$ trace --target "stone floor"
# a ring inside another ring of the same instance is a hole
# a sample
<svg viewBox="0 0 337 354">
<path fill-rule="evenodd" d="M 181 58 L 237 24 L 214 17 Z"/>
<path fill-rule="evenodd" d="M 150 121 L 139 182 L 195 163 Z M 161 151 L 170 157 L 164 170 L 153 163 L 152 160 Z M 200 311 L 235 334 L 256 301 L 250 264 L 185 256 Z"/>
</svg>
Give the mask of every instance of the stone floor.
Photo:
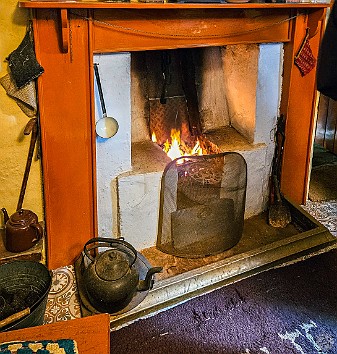
<svg viewBox="0 0 337 354">
<path fill-rule="evenodd" d="M 72 266 L 68 266 L 57 269 L 53 271 L 53 277 L 52 286 L 48 298 L 47 306 L 45 314 L 45 323 L 51 323 L 60 321 L 73 319 L 81 317 L 80 304 L 77 290 L 74 267 Z M 302 207 L 317 220 L 327 227 L 333 235 L 337 237 L 337 201 L 323 202 L 313 202 L 309 201 Z"/>
<path fill-rule="evenodd" d="M 306 204 L 303 208 L 317 220 L 326 227 L 328 228 L 332 235 L 337 236 L 337 200 L 333 201 L 323 202 L 313 202 L 308 200 Z"/>
</svg>

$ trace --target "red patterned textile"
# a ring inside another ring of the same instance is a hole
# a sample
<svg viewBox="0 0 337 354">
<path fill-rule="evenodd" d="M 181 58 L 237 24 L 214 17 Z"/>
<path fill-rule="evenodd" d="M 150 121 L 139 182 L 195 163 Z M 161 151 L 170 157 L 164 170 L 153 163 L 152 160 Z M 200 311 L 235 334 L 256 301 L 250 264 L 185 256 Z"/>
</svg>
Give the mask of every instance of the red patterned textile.
<svg viewBox="0 0 337 354">
<path fill-rule="evenodd" d="M 299 69 L 301 73 L 302 76 L 304 76 L 310 72 L 315 66 L 317 61 L 312 52 L 309 41 L 309 32 L 307 28 L 307 33 L 305 38 L 301 45 L 300 49 L 295 57 L 295 61 L 294 61 L 296 65 Z"/>
</svg>

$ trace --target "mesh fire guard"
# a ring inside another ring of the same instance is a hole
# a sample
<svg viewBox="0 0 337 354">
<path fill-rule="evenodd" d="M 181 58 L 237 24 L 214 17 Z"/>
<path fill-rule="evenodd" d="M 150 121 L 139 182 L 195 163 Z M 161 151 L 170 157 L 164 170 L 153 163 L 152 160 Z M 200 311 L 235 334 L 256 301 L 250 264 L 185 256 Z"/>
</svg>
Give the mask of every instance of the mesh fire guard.
<svg viewBox="0 0 337 354">
<path fill-rule="evenodd" d="M 174 160 L 167 165 L 163 173 L 161 188 L 157 248 L 163 252 L 181 257 L 192 258 L 202 257 L 223 252 L 238 243 L 242 235 L 244 218 L 247 177 L 247 168 L 245 160 L 238 152 L 226 152 L 217 154 L 188 157 L 184 156 Z"/>
</svg>

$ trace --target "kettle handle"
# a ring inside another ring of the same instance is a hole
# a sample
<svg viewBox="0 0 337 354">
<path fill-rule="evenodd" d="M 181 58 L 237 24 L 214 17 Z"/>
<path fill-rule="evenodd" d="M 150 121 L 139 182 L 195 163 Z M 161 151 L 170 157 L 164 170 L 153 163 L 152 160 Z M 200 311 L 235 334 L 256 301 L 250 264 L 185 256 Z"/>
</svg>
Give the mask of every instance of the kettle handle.
<svg viewBox="0 0 337 354">
<path fill-rule="evenodd" d="M 93 262 L 94 261 L 94 257 L 92 257 L 89 251 L 96 248 L 104 246 L 107 247 L 112 247 L 116 244 L 118 244 L 124 246 L 129 249 L 132 253 L 133 255 L 133 259 L 131 263 L 130 262 L 130 267 L 134 264 L 137 258 L 137 252 L 135 248 L 130 244 L 122 239 L 114 239 L 110 238 L 96 237 L 98 238 L 93 238 L 86 242 L 84 246 L 84 252 L 87 257 Z"/>
<path fill-rule="evenodd" d="M 37 237 L 31 242 L 36 242 L 40 240 L 42 238 L 43 234 L 43 230 L 42 226 L 38 223 L 35 223 L 30 225 L 32 227 L 36 230 Z"/>
</svg>

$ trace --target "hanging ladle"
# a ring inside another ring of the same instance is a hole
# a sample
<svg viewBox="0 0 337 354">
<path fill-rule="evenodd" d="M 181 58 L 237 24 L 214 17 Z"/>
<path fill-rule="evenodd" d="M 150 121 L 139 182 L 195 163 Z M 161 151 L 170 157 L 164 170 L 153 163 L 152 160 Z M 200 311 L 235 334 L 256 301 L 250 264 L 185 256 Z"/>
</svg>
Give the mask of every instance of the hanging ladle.
<svg viewBox="0 0 337 354">
<path fill-rule="evenodd" d="M 99 136 L 103 138 L 110 138 L 116 134 L 119 128 L 118 122 L 115 118 L 107 116 L 106 110 L 103 93 L 98 68 L 98 64 L 94 63 L 94 70 L 98 89 L 100 100 L 103 116 L 97 121 L 96 126 L 96 134 Z"/>
</svg>

